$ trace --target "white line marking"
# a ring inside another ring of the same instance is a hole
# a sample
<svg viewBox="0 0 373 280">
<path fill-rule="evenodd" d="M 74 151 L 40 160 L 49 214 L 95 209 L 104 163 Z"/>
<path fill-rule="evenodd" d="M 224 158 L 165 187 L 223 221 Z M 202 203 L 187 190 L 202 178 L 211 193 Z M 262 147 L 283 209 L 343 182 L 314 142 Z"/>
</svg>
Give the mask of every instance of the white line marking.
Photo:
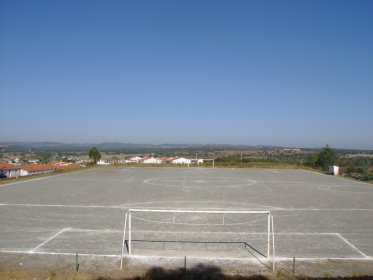
<svg viewBox="0 0 373 280">
<path fill-rule="evenodd" d="M 24 183 L 31 182 L 35 181 L 42 180 L 50 178 L 50 176 L 46 177 L 45 177 L 33 179 L 29 180 L 16 182 L 12 183 L 4 184 L 0 185 L 0 187 L 3 187 L 13 185 Z M 62 174 L 60 175 L 54 175 L 57 176 L 61 176 Z"/>
<path fill-rule="evenodd" d="M 360 261 L 365 260 L 372 261 L 373 259 L 372 257 L 365 258 L 353 257 L 345 257 L 347 258 L 339 257 L 300 257 L 295 259 L 298 261 L 327 261 L 331 260 L 354 261 Z M 190 256 L 189 259 L 197 260 L 201 259 L 202 260 L 227 260 L 242 261 L 246 262 L 251 261 L 257 262 L 255 261 L 259 259 L 256 257 L 251 257 L 253 258 L 247 257 L 243 258 L 235 257 L 194 257 Z M 147 255 L 129 255 L 124 256 L 131 259 L 141 259 L 145 260 L 148 259 L 150 260 L 155 258 L 159 260 L 162 259 L 171 259 L 169 260 L 178 259 L 184 259 L 184 256 L 169 256 Z M 293 257 L 276 257 L 276 262 L 281 261 L 286 261 L 293 262 Z M 267 260 L 267 258 L 258 258 L 262 260 Z"/>
<path fill-rule="evenodd" d="M 295 211 L 373 211 L 373 208 L 286 208 L 288 209 L 283 208 L 281 209 L 271 209 L 271 211 L 290 211 L 288 212 Z"/>
<path fill-rule="evenodd" d="M 152 234 L 156 233 L 171 234 L 200 234 L 233 235 L 264 235 L 268 232 L 251 232 L 229 231 L 223 232 L 225 231 L 173 231 L 151 230 L 133 230 L 132 233 L 147 233 Z M 336 236 L 339 233 L 327 232 L 316 232 L 312 233 L 306 232 L 305 233 L 299 232 L 276 232 L 276 235 L 290 235 L 305 236 L 332 235 Z M 122 230 L 102 229 L 85 229 L 71 228 L 67 228 L 63 231 L 74 232 L 87 232 L 110 233 L 122 233 Z M 36 232 L 34 231 L 27 231 L 21 230 L 24 232 Z M 14 232 L 14 230 L 11 231 Z"/>
<path fill-rule="evenodd" d="M 70 228 L 66 228 L 61 230 L 60 231 L 49 238 L 48 239 L 37 246 L 29 250 L 30 253 L 33 253 L 41 247 L 50 241 L 55 238 L 59 235 L 66 231 L 70 230 Z"/>
<path fill-rule="evenodd" d="M 69 229 L 69 232 L 92 232 L 109 233 L 120 233 L 124 232 L 120 230 L 102 229 L 76 229 L 73 228 Z"/>
<path fill-rule="evenodd" d="M 137 231 L 131 231 L 134 233 L 154 233 L 175 234 L 209 234 L 236 235 L 265 235 L 268 233 L 266 232 L 239 232 L 233 231 L 235 232 L 213 231 L 161 231 L 163 230 L 158 231 L 148 230 L 149 231 L 139 230 Z M 323 232 L 321 233 L 312 233 L 290 232 L 276 232 L 276 235 L 293 235 L 304 236 L 309 235 L 309 236 L 330 235 L 335 236 L 338 234 L 336 233 Z"/>
<path fill-rule="evenodd" d="M 54 174 L 49 176 L 38 178 L 28 180 L 20 181 L 12 183 L 4 184 L 0 184 L 0 188 L 3 187 L 13 185 L 25 183 L 41 180 L 48 179 L 65 175 L 68 175 L 72 173 L 78 173 L 83 172 L 88 170 L 90 169 L 85 169 L 87 170 L 80 170 L 67 173 L 61 174 Z"/>
<path fill-rule="evenodd" d="M 130 208 L 134 205 L 139 205 L 157 203 L 162 203 L 162 201 L 157 202 L 145 203 L 135 203 L 120 205 L 76 205 L 54 204 L 31 204 L 9 203 L 0 203 L 0 206 L 8 206 L 31 207 L 54 207 L 59 208 L 57 207 L 64 208 L 92 208 L 115 209 L 120 209 L 122 210 Z M 269 209 L 274 212 L 279 211 L 286 211 L 290 212 L 295 211 L 373 211 L 373 208 L 330 208 L 280 208 L 268 206 L 268 207 L 264 209 Z M 237 209 L 229 209 L 235 211 L 251 211 L 249 210 L 258 211 L 263 210 L 264 208 L 241 208 Z M 222 209 L 222 207 L 218 208 L 206 207 L 202 209 L 213 210 L 217 210 Z M 180 210 L 185 210 L 190 208 L 177 208 Z M 175 209 L 175 207 L 167 207 L 165 208 Z M 158 208 L 156 207 L 146 207 L 150 209 L 153 208 Z"/>
<path fill-rule="evenodd" d="M 74 256 L 77 254 L 75 253 L 69 253 L 51 252 L 40 252 L 22 251 L 3 250 L 0 250 L 0 253 L 5 253 L 24 254 L 30 254 L 49 255 L 59 255 L 70 256 Z M 95 254 L 79 253 L 79 256 L 84 256 L 103 257 L 112 257 L 119 258 L 120 256 L 121 255 L 107 254 Z"/>
<path fill-rule="evenodd" d="M 342 257 L 321 257 L 315 258 L 299 257 L 296 261 L 327 261 L 331 260 L 356 261 L 367 260 L 372 261 L 373 259 L 372 257 L 361 258 L 355 257 L 344 258 Z M 19 254 L 27 254 L 50 255 L 75 256 L 77 253 L 68 253 L 46 252 L 36 252 L 24 251 L 0 250 L 0 253 Z M 184 257 L 174 256 L 158 256 L 156 255 L 152 256 L 132 255 L 130 256 L 126 255 L 125 258 L 138 259 L 155 259 L 153 258 L 162 259 L 184 259 Z M 189 259 L 203 259 L 210 260 L 208 259 L 219 260 L 233 260 L 242 261 L 246 262 L 252 260 L 256 260 L 256 258 L 236 258 L 234 257 L 228 258 L 212 257 L 214 258 L 204 257 L 189 257 Z M 79 256 L 95 257 L 99 257 L 120 258 L 122 255 L 110 254 L 94 254 L 80 253 Z M 293 257 L 277 257 L 275 261 L 293 261 Z"/>
<path fill-rule="evenodd" d="M 369 257 L 357 248 L 345 238 L 340 234 L 338 233 L 335 234 L 341 239 L 352 248 L 360 254 L 365 258 L 369 258 Z"/>
<path fill-rule="evenodd" d="M 298 261 L 310 261 L 319 260 L 323 261 L 334 260 L 354 260 L 358 261 L 365 260 L 373 260 L 373 258 L 368 256 L 366 258 L 352 257 L 345 257 L 347 258 L 339 257 L 323 257 L 315 258 L 301 257 L 295 259 Z M 276 261 L 292 261 L 293 259 L 293 257 L 289 258 L 290 257 L 276 257 Z"/>
<path fill-rule="evenodd" d="M 124 209 L 124 207 L 120 205 L 116 206 L 110 206 L 90 205 L 73 205 L 53 204 L 16 204 L 0 203 L 0 206 L 11 206 L 30 207 L 54 207 L 59 208 L 57 207 L 66 208 L 98 208 L 117 209 Z"/>
<path fill-rule="evenodd" d="M 182 203 L 195 204 L 202 204 L 204 207 L 197 206 L 201 209 L 201 208 L 211 210 L 213 209 L 222 210 L 222 208 L 226 209 L 226 207 L 207 207 L 204 205 L 211 204 L 215 205 L 218 202 L 216 201 L 207 200 L 203 201 L 193 201 L 173 200 L 172 203 L 177 205 L 181 205 Z M 225 204 L 233 205 L 231 204 L 238 205 L 242 205 L 242 207 L 248 207 L 249 204 L 252 207 L 259 207 L 257 208 L 252 208 L 254 209 L 265 208 L 276 209 L 280 209 L 282 208 L 260 204 L 237 202 L 231 202 L 229 203 L 225 201 L 218 201 L 219 204 L 227 205 Z M 134 207 L 134 205 L 156 205 L 160 204 L 164 208 L 163 206 L 170 202 L 169 200 L 165 201 L 161 200 L 158 201 L 138 202 L 123 204 L 122 205 L 123 207 L 127 205 L 132 205 L 130 206 Z M 145 208 L 157 208 L 154 206 L 148 206 Z M 230 209 L 233 210 L 246 210 L 244 209 Z M 169 207 L 166 208 L 174 208 L 172 209 L 176 208 L 171 206 Z M 195 205 L 191 208 L 196 209 Z M 179 209 L 183 209 L 182 207 L 178 207 Z M 184 209 L 188 209 L 185 206 Z"/>
</svg>

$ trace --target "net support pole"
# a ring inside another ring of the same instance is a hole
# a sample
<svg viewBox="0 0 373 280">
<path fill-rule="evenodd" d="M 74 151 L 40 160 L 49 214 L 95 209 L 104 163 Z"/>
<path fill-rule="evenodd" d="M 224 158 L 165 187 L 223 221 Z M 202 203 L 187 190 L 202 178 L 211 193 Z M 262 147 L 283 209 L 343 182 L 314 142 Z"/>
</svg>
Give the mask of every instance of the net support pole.
<svg viewBox="0 0 373 280">
<path fill-rule="evenodd" d="M 125 238 L 125 234 L 127 222 L 128 214 L 130 212 L 127 212 L 125 216 L 125 220 L 124 224 L 123 235 L 122 245 L 121 258 L 120 268 L 122 271 L 123 261 L 124 252 Z"/>
<path fill-rule="evenodd" d="M 267 234 L 267 257 L 269 260 L 270 256 L 270 245 L 271 229 L 271 214 L 269 213 L 268 212 L 268 216 L 267 220 L 268 218 Z"/>
<path fill-rule="evenodd" d="M 273 268 L 273 272 L 275 272 L 275 247 L 274 232 L 274 224 L 273 217 L 271 214 L 271 221 L 272 237 L 272 254 Z"/>
<path fill-rule="evenodd" d="M 131 245 L 132 241 L 131 235 L 132 231 L 131 229 L 132 223 L 132 213 L 133 212 L 129 211 L 129 217 L 128 215 L 129 225 L 129 233 L 128 248 L 128 254 L 131 255 L 132 243 Z"/>
</svg>

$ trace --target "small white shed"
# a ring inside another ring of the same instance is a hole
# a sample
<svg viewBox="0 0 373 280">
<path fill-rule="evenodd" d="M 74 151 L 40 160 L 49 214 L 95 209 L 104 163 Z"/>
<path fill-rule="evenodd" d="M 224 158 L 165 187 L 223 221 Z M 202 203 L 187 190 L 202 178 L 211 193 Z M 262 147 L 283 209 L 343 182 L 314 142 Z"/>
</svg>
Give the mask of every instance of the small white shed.
<svg viewBox="0 0 373 280">
<path fill-rule="evenodd" d="M 105 160 L 102 160 L 102 159 L 96 162 L 98 163 L 95 164 L 100 165 L 110 165 L 110 163 Z"/>
<path fill-rule="evenodd" d="M 328 173 L 332 175 L 338 176 L 339 174 L 339 166 L 331 165 L 329 165 L 328 169 Z"/>
</svg>

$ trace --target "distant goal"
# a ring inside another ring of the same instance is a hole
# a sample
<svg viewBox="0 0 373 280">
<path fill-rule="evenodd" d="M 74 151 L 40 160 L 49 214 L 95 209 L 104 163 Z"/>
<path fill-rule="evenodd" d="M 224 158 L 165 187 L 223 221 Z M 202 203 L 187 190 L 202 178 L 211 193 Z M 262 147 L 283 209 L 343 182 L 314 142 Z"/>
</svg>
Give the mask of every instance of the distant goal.
<svg viewBox="0 0 373 280">
<path fill-rule="evenodd" d="M 189 210 L 150 209 L 129 209 L 125 216 L 124 221 L 120 269 L 122 269 L 124 255 L 164 255 L 171 256 L 180 253 L 186 256 L 221 256 L 225 257 L 232 253 L 244 258 L 250 256 L 268 261 L 274 270 L 275 264 L 275 251 L 273 217 L 270 211 L 244 211 Z"/>
<path fill-rule="evenodd" d="M 204 162 L 209 161 L 213 162 L 212 163 L 212 168 L 215 168 L 215 159 L 202 159 Z"/>
</svg>

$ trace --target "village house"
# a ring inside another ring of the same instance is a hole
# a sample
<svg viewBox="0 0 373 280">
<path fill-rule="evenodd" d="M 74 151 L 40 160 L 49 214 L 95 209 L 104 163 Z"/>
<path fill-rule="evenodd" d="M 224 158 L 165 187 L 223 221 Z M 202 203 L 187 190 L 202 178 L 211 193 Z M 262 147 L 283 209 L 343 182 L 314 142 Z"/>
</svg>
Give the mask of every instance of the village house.
<svg viewBox="0 0 373 280">
<path fill-rule="evenodd" d="M 53 164 L 30 164 L 26 165 L 22 165 L 21 167 L 20 176 L 25 176 L 41 174 L 52 173 L 54 172 L 54 169 Z"/>
<path fill-rule="evenodd" d="M 191 159 L 191 163 L 194 164 L 203 164 L 204 160 L 202 159 Z"/>
<path fill-rule="evenodd" d="M 146 164 L 161 164 L 162 162 L 162 160 L 157 158 L 152 157 L 144 160 L 143 159 L 143 163 Z"/>
<path fill-rule="evenodd" d="M 163 157 L 159 159 L 163 162 L 161 163 L 170 164 L 171 164 L 173 160 L 177 159 L 174 157 Z"/>
<path fill-rule="evenodd" d="M 20 166 L 15 165 L 6 163 L 0 163 L 0 178 L 15 178 L 21 176 L 21 170 Z"/>
<path fill-rule="evenodd" d="M 97 165 L 105 165 L 103 166 L 108 165 L 109 165 L 111 164 L 107 161 L 102 159 L 96 162 Z"/>
<path fill-rule="evenodd" d="M 178 158 L 172 161 L 172 164 L 190 164 L 191 162 L 191 160 L 189 159 L 184 158 L 180 157 L 181 158 Z"/>
<path fill-rule="evenodd" d="M 138 163 L 142 161 L 143 159 L 143 158 L 136 156 L 135 157 L 131 157 L 130 159 L 125 162 L 127 163 Z"/>
</svg>

